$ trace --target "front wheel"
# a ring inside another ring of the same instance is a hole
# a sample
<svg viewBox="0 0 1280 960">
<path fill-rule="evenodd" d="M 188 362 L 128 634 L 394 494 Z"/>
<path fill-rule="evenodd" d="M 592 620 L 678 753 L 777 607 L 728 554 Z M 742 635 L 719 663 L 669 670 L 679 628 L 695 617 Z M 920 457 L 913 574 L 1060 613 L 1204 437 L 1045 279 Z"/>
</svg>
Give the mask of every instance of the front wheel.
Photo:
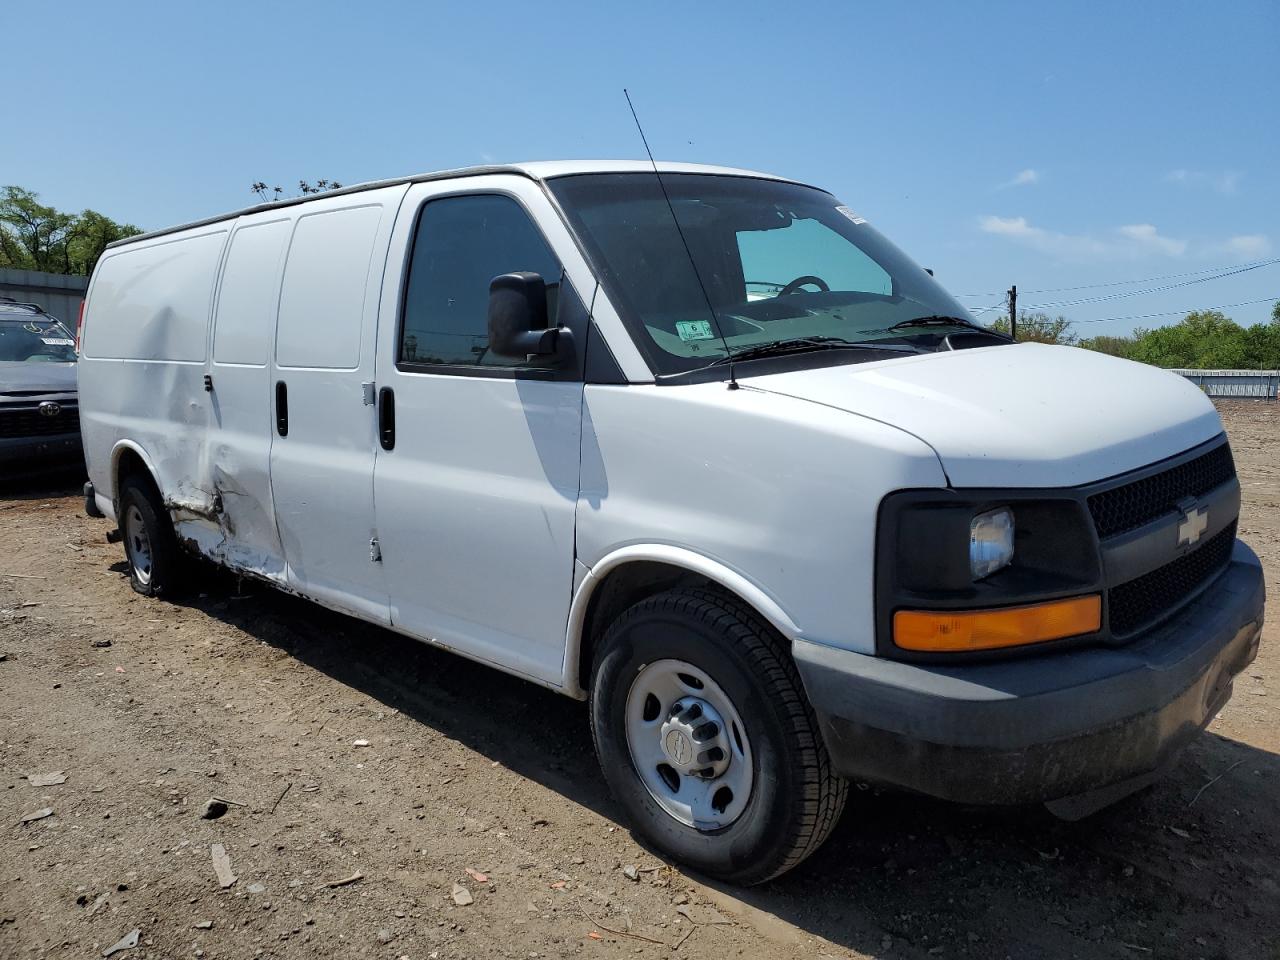
<svg viewBox="0 0 1280 960">
<path fill-rule="evenodd" d="M 593 667 L 591 687 L 592 732 L 604 774 L 637 833 L 674 858 L 712 876 L 742 884 L 761 883 L 794 867 L 820 846 L 837 822 L 847 796 L 846 782 L 834 774 L 793 662 L 781 637 L 737 599 L 704 589 L 678 589 L 647 598 L 624 612 L 606 631 Z"/>
</svg>

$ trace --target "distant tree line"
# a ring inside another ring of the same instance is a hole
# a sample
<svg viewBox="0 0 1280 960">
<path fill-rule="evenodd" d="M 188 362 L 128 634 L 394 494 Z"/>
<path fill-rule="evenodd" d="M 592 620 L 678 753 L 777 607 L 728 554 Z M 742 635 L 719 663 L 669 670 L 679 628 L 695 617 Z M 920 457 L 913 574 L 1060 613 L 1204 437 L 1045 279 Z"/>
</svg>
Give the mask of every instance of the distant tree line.
<svg viewBox="0 0 1280 960">
<path fill-rule="evenodd" d="M 1072 322 L 1061 316 L 1053 317 L 1043 313 L 1020 313 L 1018 321 L 1018 340 L 1075 346 L 1166 368 L 1224 369 L 1280 369 L 1280 301 L 1273 307 L 1271 321 L 1244 327 L 1217 310 L 1193 311 L 1176 324 L 1152 329 L 1138 328 L 1126 336 L 1102 335 L 1083 338 L 1076 333 Z M 1004 317 L 991 326 L 999 332 L 1009 333 L 1009 320 Z"/>
<path fill-rule="evenodd" d="M 40 203 L 38 194 L 18 186 L 5 186 L 0 191 L 0 266 L 62 274 L 89 275 L 108 243 L 142 232 L 136 225 L 118 223 L 95 211 L 87 209 L 79 213 L 65 213 Z"/>
<path fill-rule="evenodd" d="M 305 196 L 341 189 L 343 185 L 336 180 L 324 179 L 319 179 L 313 184 L 304 180 L 298 180 L 298 188 L 300 195 Z M 250 190 L 264 202 L 286 199 L 284 189 L 280 186 L 269 187 L 265 181 L 255 181 L 251 186 Z"/>
<path fill-rule="evenodd" d="M 133 224 L 119 223 L 89 208 L 79 213 L 67 213 L 40 203 L 38 193 L 18 186 L 0 187 L 0 266 L 69 275 L 89 275 L 109 243 L 143 232 Z M 313 183 L 303 180 L 298 181 L 299 194 L 305 196 L 340 189 L 342 185 L 337 180 L 319 179 Z M 285 198 L 285 190 L 279 186 L 269 188 L 264 181 L 252 183 L 251 191 L 264 201 Z"/>
</svg>

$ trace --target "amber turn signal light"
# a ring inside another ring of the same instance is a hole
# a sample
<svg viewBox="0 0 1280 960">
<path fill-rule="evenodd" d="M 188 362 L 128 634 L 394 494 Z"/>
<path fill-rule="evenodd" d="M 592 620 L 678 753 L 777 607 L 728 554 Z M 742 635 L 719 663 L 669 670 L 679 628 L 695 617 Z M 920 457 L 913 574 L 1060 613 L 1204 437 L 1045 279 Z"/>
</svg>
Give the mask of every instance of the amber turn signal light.
<svg viewBox="0 0 1280 960">
<path fill-rule="evenodd" d="M 1092 595 L 1071 599 L 999 609 L 961 611 L 897 611 L 893 623 L 894 643 L 901 649 L 928 652 L 957 652 L 987 650 L 1032 644 L 1097 632 L 1101 626 L 1101 595 Z"/>
</svg>

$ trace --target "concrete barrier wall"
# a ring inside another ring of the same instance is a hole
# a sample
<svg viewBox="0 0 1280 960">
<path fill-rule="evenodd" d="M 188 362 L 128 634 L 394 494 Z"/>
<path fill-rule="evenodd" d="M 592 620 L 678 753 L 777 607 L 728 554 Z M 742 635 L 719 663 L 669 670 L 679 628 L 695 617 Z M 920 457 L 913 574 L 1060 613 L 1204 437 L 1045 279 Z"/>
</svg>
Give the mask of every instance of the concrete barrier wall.
<svg viewBox="0 0 1280 960">
<path fill-rule="evenodd" d="M 1174 369 L 1170 371 L 1181 375 L 1197 385 L 1210 397 L 1263 399 L 1275 401 L 1280 391 L 1280 370 L 1214 370 Z"/>
<path fill-rule="evenodd" d="M 84 299 L 89 277 L 55 274 L 11 268 L 0 268 L 0 297 L 8 297 L 17 301 L 37 304 L 49 314 L 62 321 L 73 332 L 78 320 L 79 306 Z"/>
</svg>

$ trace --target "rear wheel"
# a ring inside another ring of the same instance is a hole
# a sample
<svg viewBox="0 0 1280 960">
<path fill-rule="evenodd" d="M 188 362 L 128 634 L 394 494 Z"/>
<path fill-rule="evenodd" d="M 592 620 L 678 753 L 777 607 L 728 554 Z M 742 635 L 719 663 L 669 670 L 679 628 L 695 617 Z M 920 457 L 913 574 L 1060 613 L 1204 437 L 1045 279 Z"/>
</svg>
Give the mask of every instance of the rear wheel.
<svg viewBox="0 0 1280 960">
<path fill-rule="evenodd" d="M 178 544 L 170 521 L 152 484 L 135 475 L 125 479 L 121 487 L 120 506 L 120 524 L 133 590 L 147 596 L 171 596 L 181 591 L 187 570 L 187 561 Z"/>
<path fill-rule="evenodd" d="M 622 614 L 607 630 L 593 668 L 591 690 L 592 730 L 605 777 L 638 834 L 676 859 L 715 877 L 746 884 L 763 882 L 796 866 L 826 839 L 843 809 L 848 786 L 834 774 L 785 642 L 749 608 L 732 597 L 709 590 L 682 588 L 645 599 Z"/>
</svg>

